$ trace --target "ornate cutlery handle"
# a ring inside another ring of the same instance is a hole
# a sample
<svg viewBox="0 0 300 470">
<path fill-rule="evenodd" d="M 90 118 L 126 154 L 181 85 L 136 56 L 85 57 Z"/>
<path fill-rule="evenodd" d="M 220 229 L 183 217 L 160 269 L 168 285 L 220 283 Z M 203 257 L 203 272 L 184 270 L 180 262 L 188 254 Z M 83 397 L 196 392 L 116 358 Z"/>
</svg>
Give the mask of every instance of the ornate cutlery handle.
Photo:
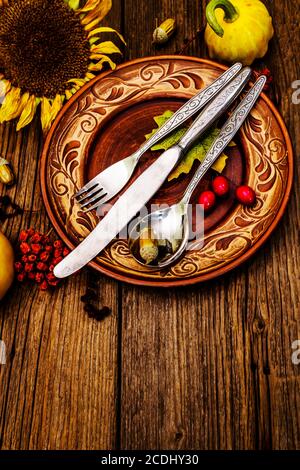
<svg viewBox="0 0 300 470">
<path fill-rule="evenodd" d="M 230 117 L 226 122 L 222 128 L 219 135 L 213 143 L 201 165 L 199 167 L 192 180 L 187 188 L 182 201 L 186 204 L 188 203 L 194 190 L 201 179 L 231 141 L 246 119 L 257 100 L 264 87 L 266 80 L 266 76 L 261 76 L 236 108 Z"/>
<path fill-rule="evenodd" d="M 251 74 L 251 69 L 248 67 L 242 70 L 235 79 L 230 82 L 227 86 L 220 91 L 216 98 L 213 99 L 200 114 L 178 144 L 186 153 L 192 145 L 224 112 L 232 103 L 240 93 L 249 79 Z"/>
<path fill-rule="evenodd" d="M 227 83 L 231 81 L 234 76 L 241 70 L 242 66 L 240 63 L 235 63 L 231 68 L 226 71 L 210 85 L 203 89 L 180 108 L 150 139 L 144 143 L 137 152 L 138 158 L 146 151 L 149 149 L 159 141 L 165 137 L 172 131 L 181 126 L 184 122 L 202 109 Z"/>
</svg>

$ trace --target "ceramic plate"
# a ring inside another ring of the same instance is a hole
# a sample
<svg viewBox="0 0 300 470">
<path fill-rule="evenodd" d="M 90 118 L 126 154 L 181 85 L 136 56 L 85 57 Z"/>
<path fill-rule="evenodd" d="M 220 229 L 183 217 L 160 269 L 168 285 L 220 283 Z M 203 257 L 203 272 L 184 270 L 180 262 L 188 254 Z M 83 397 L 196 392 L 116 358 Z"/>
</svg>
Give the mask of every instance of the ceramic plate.
<svg viewBox="0 0 300 470">
<path fill-rule="evenodd" d="M 143 143 L 145 136 L 156 126 L 152 118 L 168 110 L 176 110 L 199 90 L 210 83 L 223 72 L 224 67 L 210 61 L 190 57 L 172 56 L 163 56 L 142 59 L 126 63 L 113 72 L 98 77 L 81 89 L 64 107 L 53 126 L 46 140 L 42 155 L 41 174 L 42 193 L 48 214 L 58 234 L 70 248 L 74 248 L 96 225 L 98 220 L 96 213 L 85 214 L 74 201 L 73 196 L 86 182 L 109 165 L 131 154 Z M 228 161 L 224 173 L 232 182 L 232 187 L 243 182 L 254 188 L 257 195 L 257 204 L 250 209 L 235 202 L 233 195 L 218 204 L 216 208 L 205 220 L 205 244 L 201 250 L 188 252 L 178 263 L 163 271 L 153 271 L 139 265 L 130 255 L 126 240 L 115 240 L 90 264 L 93 268 L 116 279 L 135 284 L 150 285 L 165 287 L 192 284 L 219 276 L 239 265 L 254 254 L 275 228 L 284 212 L 291 188 L 293 163 L 292 146 L 285 126 L 278 112 L 266 96 L 262 95 L 235 140 L 236 146 L 227 148 Z M 191 174 L 182 176 L 176 180 L 166 182 L 150 203 L 171 203 L 178 201 L 197 166 L 195 163 Z M 132 179 L 137 177 L 159 154 L 149 151 L 143 157 Z M 194 194 L 194 202 L 202 190 L 208 187 L 214 173 L 211 169 Z"/>
</svg>

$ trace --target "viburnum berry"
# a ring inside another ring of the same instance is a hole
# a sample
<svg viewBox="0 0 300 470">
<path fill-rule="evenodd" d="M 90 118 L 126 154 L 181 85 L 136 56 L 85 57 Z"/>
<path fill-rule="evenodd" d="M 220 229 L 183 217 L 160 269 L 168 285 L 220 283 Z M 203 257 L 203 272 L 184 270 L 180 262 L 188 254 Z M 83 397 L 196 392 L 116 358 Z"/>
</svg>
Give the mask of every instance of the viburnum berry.
<svg viewBox="0 0 300 470">
<path fill-rule="evenodd" d="M 36 266 L 37 268 L 37 270 L 44 272 L 42 271 L 47 271 L 48 269 L 48 267 L 46 263 L 42 262 L 38 262 Z"/>
<path fill-rule="evenodd" d="M 34 244 L 36 243 L 40 243 L 42 239 L 42 237 L 39 233 L 35 233 L 31 238 L 30 242 Z"/>
<path fill-rule="evenodd" d="M 42 291 L 46 291 L 48 288 L 48 284 L 46 280 L 45 280 L 40 284 L 40 288 Z"/>
<path fill-rule="evenodd" d="M 55 249 L 54 254 L 53 253 L 54 258 L 58 258 L 61 257 L 63 250 L 61 249 Z"/>
<path fill-rule="evenodd" d="M 32 244 L 31 245 L 31 249 L 33 252 L 33 253 L 37 254 L 41 251 L 42 247 L 40 244 L 36 243 Z"/>
<path fill-rule="evenodd" d="M 199 197 L 198 202 L 201 205 L 203 205 L 204 211 L 205 212 L 209 212 L 214 207 L 216 202 L 216 198 L 215 194 L 211 191 L 205 191 L 201 193 Z"/>
<path fill-rule="evenodd" d="M 44 262 L 48 261 L 49 257 L 50 257 L 50 253 L 49 253 L 45 251 L 41 253 L 40 256 L 40 260 Z"/>
<path fill-rule="evenodd" d="M 36 272 L 35 279 L 37 283 L 41 283 L 44 279 L 44 274 L 40 272 L 38 272 L 37 274 Z"/>
<path fill-rule="evenodd" d="M 20 232 L 19 239 L 20 242 L 26 242 L 28 238 L 28 232 L 24 230 Z"/>
<path fill-rule="evenodd" d="M 17 279 L 21 282 L 27 280 L 31 280 L 37 283 L 41 290 L 46 290 L 51 286 L 56 287 L 60 281 L 53 273 L 54 268 L 56 264 L 63 260 L 63 257 L 69 255 L 69 250 L 66 248 L 61 240 L 56 240 L 52 242 L 49 236 L 41 233 L 32 228 L 30 229 L 21 231 L 19 237 L 19 248 L 17 258 L 15 264 L 15 269 L 17 274 Z"/>
<path fill-rule="evenodd" d="M 54 248 L 58 249 L 59 248 L 63 248 L 63 242 L 61 240 L 57 240 L 53 243 L 54 247 Z"/>
<path fill-rule="evenodd" d="M 214 180 L 212 182 L 212 188 L 214 192 L 217 196 L 222 197 L 226 196 L 229 192 L 229 190 L 230 188 L 228 179 L 224 176 L 220 176 L 222 175 L 215 177 Z"/>
<path fill-rule="evenodd" d="M 238 201 L 247 206 L 251 206 L 255 203 L 256 199 L 256 195 L 253 189 L 250 187 L 246 185 L 241 185 L 243 186 L 239 186 L 236 190 L 236 197 Z"/>
<path fill-rule="evenodd" d="M 17 276 L 18 281 L 20 282 L 24 282 L 25 278 L 26 280 L 26 275 L 23 271 L 21 274 L 20 272 Z"/>
<path fill-rule="evenodd" d="M 21 262 L 15 262 L 15 270 L 18 274 L 19 273 L 23 270 L 23 266 Z"/>
<path fill-rule="evenodd" d="M 20 245 L 20 249 L 23 254 L 28 254 L 31 250 L 31 249 L 28 243 L 26 242 L 22 242 Z"/>
<path fill-rule="evenodd" d="M 33 263 L 27 263 L 25 264 L 25 268 L 24 268 L 26 273 L 28 273 L 32 271 L 34 267 Z"/>
</svg>

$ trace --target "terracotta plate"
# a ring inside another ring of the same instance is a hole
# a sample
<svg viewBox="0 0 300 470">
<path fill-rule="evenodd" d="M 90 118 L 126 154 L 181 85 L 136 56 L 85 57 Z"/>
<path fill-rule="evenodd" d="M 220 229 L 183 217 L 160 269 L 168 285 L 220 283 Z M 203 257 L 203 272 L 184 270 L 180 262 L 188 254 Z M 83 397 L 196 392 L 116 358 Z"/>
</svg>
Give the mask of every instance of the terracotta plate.
<svg viewBox="0 0 300 470">
<path fill-rule="evenodd" d="M 212 62 L 191 57 L 165 56 L 141 59 L 124 64 L 115 71 L 96 78 L 73 97 L 62 110 L 48 136 L 43 151 L 41 169 L 41 182 L 44 201 L 50 218 L 56 230 L 71 249 L 82 240 L 97 224 L 97 214 L 84 214 L 72 197 L 77 190 L 100 171 L 112 163 L 131 154 L 144 140 L 144 136 L 155 127 L 153 117 L 168 109 L 175 110 L 186 100 L 221 74 L 224 67 Z M 293 161 L 291 142 L 281 117 L 267 97 L 262 95 L 236 140 L 237 145 L 227 150 L 229 157 L 225 173 L 233 182 L 232 186 L 245 182 L 256 190 L 257 202 L 254 208 L 247 208 L 234 202 L 233 196 L 221 203 L 205 220 L 205 246 L 199 251 L 190 251 L 175 265 L 163 272 L 154 272 L 137 264 L 130 255 L 126 240 L 115 240 L 90 266 L 114 278 L 135 284 L 152 285 L 164 287 L 190 284 L 213 278 L 226 272 L 243 262 L 255 252 L 272 232 L 283 214 L 291 188 Z M 164 185 L 151 202 L 164 202 L 169 204 L 179 199 L 191 175 L 187 175 Z M 149 151 L 141 161 L 134 178 L 158 156 Z M 198 188 L 198 193 L 208 186 L 214 172 L 210 172 Z"/>
</svg>

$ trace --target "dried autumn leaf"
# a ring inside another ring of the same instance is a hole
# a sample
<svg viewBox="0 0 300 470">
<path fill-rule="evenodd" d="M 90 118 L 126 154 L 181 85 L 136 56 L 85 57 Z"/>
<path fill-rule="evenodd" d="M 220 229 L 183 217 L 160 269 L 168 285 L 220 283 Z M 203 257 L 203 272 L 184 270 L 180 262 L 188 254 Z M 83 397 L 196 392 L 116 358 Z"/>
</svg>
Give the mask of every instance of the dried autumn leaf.
<svg viewBox="0 0 300 470">
<path fill-rule="evenodd" d="M 193 146 L 172 173 L 168 176 L 168 181 L 178 178 L 181 174 L 185 174 L 189 173 L 193 166 L 195 160 L 203 161 L 203 160 L 213 141 L 218 135 L 220 131 L 217 127 L 212 129 Z M 172 133 L 160 142 L 151 148 L 152 151 L 163 150 L 167 150 L 174 145 L 178 143 L 188 128 L 179 128 Z M 224 170 L 228 156 L 223 153 L 214 164 L 211 168 L 220 173 Z M 171 111 L 167 111 L 160 115 L 154 117 L 154 120 L 158 126 L 158 128 L 162 127 L 165 123 L 174 113 Z M 147 140 L 157 132 L 157 127 L 149 134 L 145 136 Z M 235 142 L 231 142 L 230 146 L 235 146 Z"/>
</svg>

